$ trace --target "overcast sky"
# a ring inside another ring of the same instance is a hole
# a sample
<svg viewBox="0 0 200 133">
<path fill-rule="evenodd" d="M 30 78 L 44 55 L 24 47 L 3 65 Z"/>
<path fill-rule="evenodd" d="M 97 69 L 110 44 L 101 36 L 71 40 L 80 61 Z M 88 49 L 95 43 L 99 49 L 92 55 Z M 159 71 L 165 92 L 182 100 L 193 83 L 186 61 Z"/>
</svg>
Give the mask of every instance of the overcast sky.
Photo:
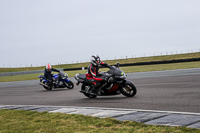
<svg viewBox="0 0 200 133">
<path fill-rule="evenodd" d="M 10 67 L 29 66 L 31 65 L 36 66 L 50 64 L 84 62 L 89 61 L 92 54 L 98 54 L 102 60 L 129 57 L 135 57 L 155 55 L 187 52 L 200 52 L 200 0 L 0 0 L 0 67 Z"/>
</svg>

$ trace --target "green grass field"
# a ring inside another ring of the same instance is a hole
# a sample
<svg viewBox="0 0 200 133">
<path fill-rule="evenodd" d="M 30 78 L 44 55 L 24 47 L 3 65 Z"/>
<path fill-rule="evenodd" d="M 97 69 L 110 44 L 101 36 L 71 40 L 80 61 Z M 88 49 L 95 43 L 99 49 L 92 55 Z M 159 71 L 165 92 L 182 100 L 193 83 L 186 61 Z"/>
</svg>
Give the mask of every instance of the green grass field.
<svg viewBox="0 0 200 133">
<path fill-rule="evenodd" d="M 169 70 L 178 69 L 183 69 L 192 68 L 196 68 L 200 67 L 200 61 L 196 62 L 194 62 L 178 63 L 166 64 L 152 65 L 136 66 L 124 67 L 120 67 L 120 69 L 121 69 L 126 73 L 138 72 L 153 71 Z M 43 75 L 43 73 L 39 73 L 41 74 L 34 74 L 22 75 L 10 76 L 0 77 L 0 82 L 6 82 L 15 81 L 32 80 L 39 79 L 38 77 L 39 75 Z M 80 70 L 76 71 L 65 71 L 69 76 L 70 77 L 74 77 L 76 73 L 86 73 L 86 70 Z M 106 71 L 109 69 L 105 68 L 101 68 L 100 71 Z"/>
<path fill-rule="evenodd" d="M 200 66 L 200 61 L 195 62 L 175 63 L 167 64 L 149 65 L 135 66 L 123 67 L 119 67 L 126 73 L 136 72 L 155 71 L 167 70 L 180 69 L 195 68 L 199 68 Z M 184 59 L 196 58 L 200 58 L 200 52 L 196 52 L 198 53 L 180 54 L 175 55 L 155 56 L 150 57 L 132 58 L 116 60 L 110 60 L 104 61 L 110 65 L 113 65 L 117 63 L 118 61 L 120 64 L 131 63 L 145 62 L 156 61 L 163 61 L 167 60 Z M 27 80 L 33 80 L 38 79 L 38 77 L 39 75 L 43 75 L 43 73 L 39 73 L 41 74 L 31 74 L 26 75 L 8 76 L 2 77 L 0 78 L 0 82 L 20 81 Z M 0 68 L 0 73 L 9 72 L 27 71 L 38 70 L 42 70 L 46 67 L 44 66 L 42 67 L 36 67 L 16 68 Z M 86 67 L 90 64 L 88 61 L 87 63 L 69 64 L 52 66 L 55 68 L 66 68 L 64 69 L 71 68 L 77 68 Z M 80 70 L 76 71 L 66 71 L 67 74 L 68 72 L 69 77 L 75 77 L 73 76 L 77 73 L 86 73 L 86 70 Z M 103 68 L 99 70 L 102 71 L 106 71 L 109 69 Z"/>
<path fill-rule="evenodd" d="M 132 132 L 141 133 L 184 133 L 188 132 L 192 133 L 196 133 L 200 132 L 200 129 L 192 129 L 184 127 L 173 127 L 163 126 L 147 125 L 140 123 L 139 123 L 132 121 L 126 121 L 122 122 L 114 119 L 108 118 L 100 118 L 88 116 L 70 114 L 58 113 L 38 112 L 34 111 L 14 110 L 9 110 L 1 109 L 0 112 L 0 132 L 3 133 L 16 133 L 14 132 L 21 133 L 57 133 L 112 133 L 134 133 Z"/>
<path fill-rule="evenodd" d="M 162 61 L 169 60 L 182 59 L 199 58 L 200 58 L 200 52 L 196 52 L 198 53 L 179 54 L 173 55 L 155 56 L 149 57 L 131 58 L 123 59 L 110 60 L 106 60 L 105 62 L 110 65 L 113 65 L 117 63 L 118 61 L 120 64 L 131 63 L 145 62 L 156 61 Z M 46 67 L 44 66 L 40 67 L 33 67 L 17 68 L 0 68 L 0 73 L 11 72 L 27 71 L 38 70 L 42 70 Z M 81 63 L 69 64 L 57 65 L 53 65 L 54 68 L 66 68 L 64 69 L 73 68 L 77 68 L 88 67 L 88 66 L 90 62 L 85 62 L 87 63 Z"/>
</svg>

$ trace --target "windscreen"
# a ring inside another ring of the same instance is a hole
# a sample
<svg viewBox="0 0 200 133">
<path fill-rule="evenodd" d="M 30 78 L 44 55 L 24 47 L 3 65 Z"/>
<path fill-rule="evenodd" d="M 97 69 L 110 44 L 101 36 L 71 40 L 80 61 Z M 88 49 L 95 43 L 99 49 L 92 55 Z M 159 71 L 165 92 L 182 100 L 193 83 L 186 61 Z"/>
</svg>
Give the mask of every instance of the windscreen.
<svg viewBox="0 0 200 133">
<path fill-rule="evenodd" d="M 108 72 L 109 74 L 113 74 L 117 76 L 121 76 L 122 70 L 113 66 L 112 67 Z"/>
</svg>

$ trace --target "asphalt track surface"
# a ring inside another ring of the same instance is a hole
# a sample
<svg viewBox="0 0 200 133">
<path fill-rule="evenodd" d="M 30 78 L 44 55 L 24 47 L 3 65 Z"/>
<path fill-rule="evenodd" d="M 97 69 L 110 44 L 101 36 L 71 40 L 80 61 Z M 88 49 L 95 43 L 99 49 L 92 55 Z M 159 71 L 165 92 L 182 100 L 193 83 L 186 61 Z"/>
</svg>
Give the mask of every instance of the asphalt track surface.
<svg viewBox="0 0 200 133">
<path fill-rule="evenodd" d="M 136 96 L 130 98 L 122 95 L 110 96 L 100 96 L 95 99 L 86 98 L 82 93 L 78 93 L 81 86 L 75 86 L 74 89 L 55 89 L 48 91 L 38 84 L 40 80 L 24 81 L 12 82 L 8 82 L 0 83 L 0 105 L 41 105 L 64 106 L 94 107 L 115 108 L 135 109 L 168 111 L 187 112 L 200 113 L 200 68 L 195 68 L 193 69 L 188 69 L 174 70 L 164 71 L 144 72 L 128 74 L 127 80 L 132 81 L 135 85 L 137 89 L 137 93 Z M 74 82 L 75 84 L 75 79 L 71 78 Z"/>
</svg>

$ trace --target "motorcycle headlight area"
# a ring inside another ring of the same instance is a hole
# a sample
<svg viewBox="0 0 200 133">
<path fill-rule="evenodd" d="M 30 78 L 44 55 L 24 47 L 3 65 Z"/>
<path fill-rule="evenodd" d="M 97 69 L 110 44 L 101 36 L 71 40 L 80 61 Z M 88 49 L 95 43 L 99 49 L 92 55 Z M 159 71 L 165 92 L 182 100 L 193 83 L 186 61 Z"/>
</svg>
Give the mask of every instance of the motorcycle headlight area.
<svg viewBox="0 0 200 133">
<path fill-rule="evenodd" d="M 64 75 L 67 79 L 68 78 L 68 74 L 65 73 Z"/>
<path fill-rule="evenodd" d="M 119 77 L 121 78 L 126 78 L 127 76 L 122 70 L 122 74 L 121 72 L 122 76 Z"/>
</svg>

